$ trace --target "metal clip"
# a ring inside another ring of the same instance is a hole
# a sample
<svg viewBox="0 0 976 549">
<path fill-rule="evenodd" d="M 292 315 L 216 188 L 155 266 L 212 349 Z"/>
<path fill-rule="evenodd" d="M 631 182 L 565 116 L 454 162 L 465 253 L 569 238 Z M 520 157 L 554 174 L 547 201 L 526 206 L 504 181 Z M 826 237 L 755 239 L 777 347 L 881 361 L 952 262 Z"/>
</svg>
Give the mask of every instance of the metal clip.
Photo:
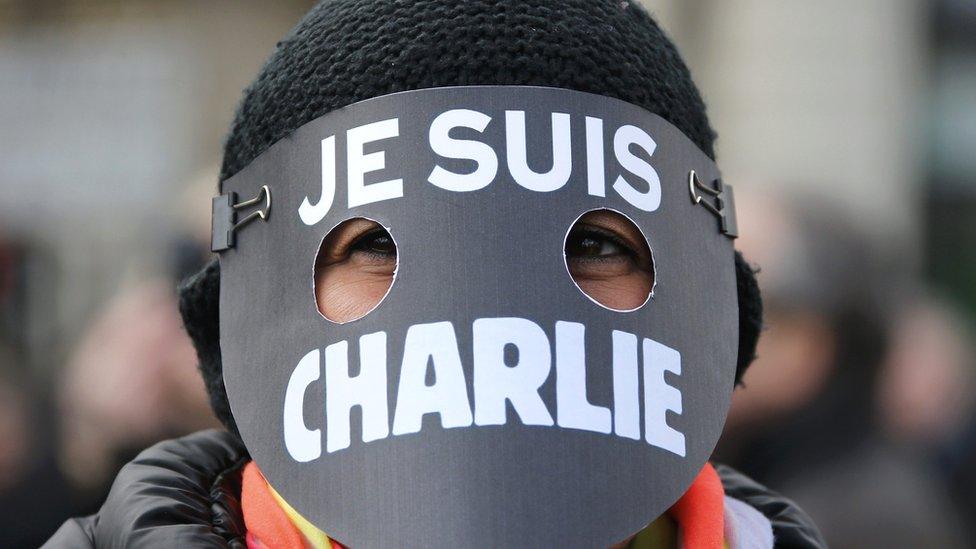
<svg viewBox="0 0 976 549">
<path fill-rule="evenodd" d="M 270 214 L 271 204 L 271 194 L 268 185 L 263 185 L 256 197 L 244 201 L 235 203 L 237 196 L 233 191 L 213 198 L 212 205 L 212 236 L 211 251 L 220 252 L 235 246 L 235 232 L 256 219 L 267 221 Z M 265 204 L 263 209 L 255 210 L 238 221 L 236 212 L 262 202 L 263 200 Z"/>
<path fill-rule="evenodd" d="M 738 238 L 737 221 L 735 209 L 734 195 L 732 186 L 723 184 L 722 179 L 715 179 L 714 188 L 702 184 L 696 172 L 692 170 L 689 175 L 689 190 L 693 203 L 702 206 L 719 219 L 721 232 L 732 239 Z M 698 191 L 715 198 L 715 205 L 703 200 L 702 196 L 698 194 Z"/>
</svg>

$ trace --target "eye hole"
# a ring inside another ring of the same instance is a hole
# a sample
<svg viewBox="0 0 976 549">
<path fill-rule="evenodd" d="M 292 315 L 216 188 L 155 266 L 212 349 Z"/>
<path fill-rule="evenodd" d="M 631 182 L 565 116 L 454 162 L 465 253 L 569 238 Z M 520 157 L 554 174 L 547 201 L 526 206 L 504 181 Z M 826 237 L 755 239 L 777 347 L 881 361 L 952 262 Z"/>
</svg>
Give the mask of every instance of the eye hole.
<svg viewBox="0 0 976 549">
<path fill-rule="evenodd" d="M 395 241 L 387 229 L 375 221 L 365 218 L 353 218 L 339 224 L 326 235 L 320 246 L 315 262 L 313 287 L 318 310 L 326 319 L 338 323 L 345 323 L 361 318 L 376 308 L 391 289 L 398 264 L 398 253 Z"/>
<path fill-rule="evenodd" d="M 646 238 L 632 220 L 620 213 L 609 209 L 601 209 L 587 212 L 574 222 L 567 235 L 564 246 L 564 253 L 567 269 L 577 287 L 592 300 L 605 307 L 617 311 L 632 311 L 642 306 L 651 296 L 655 280 L 653 258 Z"/>
</svg>

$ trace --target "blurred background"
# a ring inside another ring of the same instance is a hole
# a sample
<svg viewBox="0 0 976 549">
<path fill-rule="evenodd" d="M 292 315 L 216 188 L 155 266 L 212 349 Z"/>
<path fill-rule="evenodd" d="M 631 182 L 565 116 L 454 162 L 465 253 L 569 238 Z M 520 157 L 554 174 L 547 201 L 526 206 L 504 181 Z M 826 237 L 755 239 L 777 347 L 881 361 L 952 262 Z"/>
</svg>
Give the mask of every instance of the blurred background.
<svg viewBox="0 0 976 549">
<path fill-rule="evenodd" d="M 976 435 L 973 320 L 976 308 L 976 0 L 648 0 L 644 3 L 675 39 L 705 97 L 718 138 L 718 159 L 727 180 L 736 186 L 742 237 L 737 244 L 757 267 L 767 306 L 767 324 L 755 363 L 736 392 L 729 423 L 715 456 L 795 499 L 816 519 L 832 547 L 968 547 L 976 537 Z M 0 0 L 0 547 L 35 547 L 45 540 L 66 517 L 96 511 L 120 465 L 156 440 L 215 425 L 175 305 L 175 283 L 201 266 L 208 255 L 209 199 L 215 192 L 221 144 L 241 91 L 279 39 L 312 3 L 308 1 L 178 0 L 140 1 Z"/>
</svg>

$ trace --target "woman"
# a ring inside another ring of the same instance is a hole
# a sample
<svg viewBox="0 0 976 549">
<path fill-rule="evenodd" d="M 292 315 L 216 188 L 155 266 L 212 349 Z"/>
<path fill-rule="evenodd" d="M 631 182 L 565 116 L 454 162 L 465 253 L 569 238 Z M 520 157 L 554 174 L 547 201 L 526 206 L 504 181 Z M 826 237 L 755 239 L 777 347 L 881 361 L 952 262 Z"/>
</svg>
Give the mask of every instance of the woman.
<svg viewBox="0 0 976 549">
<path fill-rule="evenodd" d="M 604 0 L 495 0 L 390 2 L 377 0 L 332 0 L 317 5 L 281 43 L 245 95 L 225 146 L 221 181 L 228 181 L 275 144 L 311 121 L 354 103 L 399 91 L 478 85 L 518 85 L 560 88 L 616 98 L 653 113 L 677 129 L 706 156 L 713 157 L 713 137 L 700 96 L 673 45 L 642 8 L 635 3 Z M 214 262 L 182 288 L 181 311 L 197 350 L 214 411 L 229 431 L 207 431 L 152 447 L 121 471 L 101 512 L 95 516 L 67 522 L 48 546 L 130 547 L 136 546 L 342 547 L 294 508 L 288 500 L 303 495 L 293 489 L 284 497 L 272 488 L 251 456 L 258 448 L 242 443 L 260 430 L 249 423 L 239 425 L 229 406 L 219 337 L 229 337 L 228 315 L 221 313 L 221 266 Z M 619 547 L 772 547 L 823 547 L 815 527 L 797 507 L 731 470 L 706 464 L 677 501 L 660 517 L 646 516 L 647 527 L 619 543 Z M 578 288 L 597 304 L 614 311 L 630 311 L 647 302 L 655 283 L 655 267 L 645 235 L 626 216 L 609 209 L 593 209 L 572 225 L 565 240 L 565 266 Z M 399 269 L 397 243 L 382 223 L 358 216 L 336 226 L 324 240 L 315 264 L 315 300 L 320 314 L 337 325 L 365 316 L 387 295 Z M 726 272 L 734 271 L 737 289 L 739 335 L 736 382 L 752 359 L 761 322 L 761 304 L 753 272 L 738 253 Z M 521 258 L 532 258 L 533 249 L 518 250 Z M 401 544 L 409 546 L 420 542 L 404 538 Z"/>
</svg>

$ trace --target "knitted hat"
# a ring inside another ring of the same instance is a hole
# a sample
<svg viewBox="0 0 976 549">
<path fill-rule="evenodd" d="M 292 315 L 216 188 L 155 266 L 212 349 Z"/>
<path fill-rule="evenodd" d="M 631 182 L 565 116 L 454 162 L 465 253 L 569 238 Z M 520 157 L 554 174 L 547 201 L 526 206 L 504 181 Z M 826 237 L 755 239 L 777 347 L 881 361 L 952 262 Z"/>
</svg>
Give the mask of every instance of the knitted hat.
<svg viewBox="0 0 976 549">
<path fill-rule="evenodd" d="M 310 121 L 336 109 L 371 97 L 420 88 L 468 85 L 533 85 L 565 88 L 617 98 L 650 110 L 678 128 L 711 158 L 715 139 L 702 99 L 674 45 L 640 5 L 627 0 L 326 0 L 315 6 L 279 44 L 255 80 L 246 90 L 225 145 L 221 181 L 234 175 L 274 143 Z M 219 343 L 219 266 L 215 260 L 181 287 L 180 311 L 200 358 L 200 365 L 216 416 L 232 431 L 237 432 L 224 389 Z M 740 332 L 736 382 L 752 360 L 761 323 L 762 308 L 754 273 L 738 252 L 735 257 L 739 299 Z"/>
</svg>

